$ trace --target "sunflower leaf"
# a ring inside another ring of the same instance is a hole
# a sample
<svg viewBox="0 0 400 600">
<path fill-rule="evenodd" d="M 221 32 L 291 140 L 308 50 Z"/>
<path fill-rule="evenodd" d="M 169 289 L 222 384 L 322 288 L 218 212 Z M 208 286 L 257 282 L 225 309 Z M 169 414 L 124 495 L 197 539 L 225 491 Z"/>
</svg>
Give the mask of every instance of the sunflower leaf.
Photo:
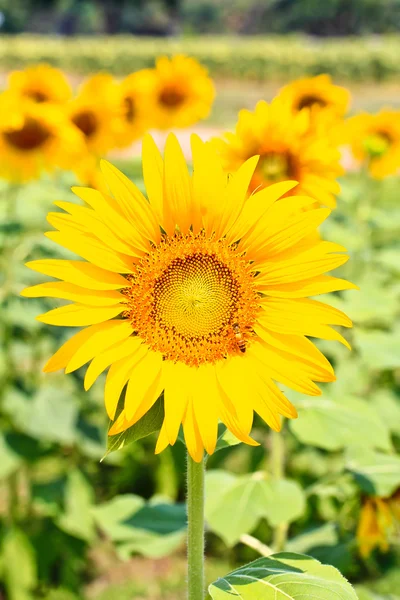
<svg viewBox="0 0 400 600">
<path fill-rule="evenodd" d="M 357 600 L 357 596 L 351 585 L 334 567 L 322 564 L 318 561 L 306 555 L 290 553 L 279 553 L 255 561 L 232 572 L 225 577 L 220 578 L 209 586 L 209 592 L 213 600 L 228 600 L 235 597 L 245 600 L 294 600 L 302 598 L 313 598 L 320 600 L 329 600 L 334 597 L 344 600 Z"/>
<path fill-rule="evenodd" d="M 376 495 L 382 497 L 387 497 L 394 493 L 400 486 L 400 457 L 396 455 L 391 455 L 360 448 L 353 448 L 348 452 L 347 459 L 347 468 L 352 474 L 355 480 L 362 490 L 370 495 Z"/>
<path fill-rule="evenodd" d="M 148 436 L 160 430 L 164 419 L 164 403 L 163 396 L 160 397 L 149 411 L 135 424 L 126 430 L 116 435 L 108 436 L 107 445 L 107 451 L 102 460 L 110 453 L 123 448 L 129 444 Z M 121 412 L 123 407 L 123 398 L 120 400 L 114 421 L 110 421 L 109 431 Z"/>
</svg>

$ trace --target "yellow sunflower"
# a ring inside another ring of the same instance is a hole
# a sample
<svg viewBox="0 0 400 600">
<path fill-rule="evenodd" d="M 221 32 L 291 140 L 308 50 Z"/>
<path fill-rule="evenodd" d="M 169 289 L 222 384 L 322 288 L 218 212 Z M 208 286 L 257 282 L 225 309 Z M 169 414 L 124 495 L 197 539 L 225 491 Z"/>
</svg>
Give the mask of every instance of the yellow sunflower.
<svg viewBox="0 0 400 600">
<path fill-rule="evenodd" d="M 68 169 L 81 153 L 84 147 L 82 137 L 70 123 L 59 108 L 53 105 L 38 104 L 6 92 L 0 99 L 0 113 L 7 106 L 7 119 L 0 119 L 0 177 L 15 182 L 22 182 L 38 178 L 43 171 L 50 171 L 57 167 Z"/>
<path fill-rule="evenodd" d="M 215 96 L 214 85 L 205 68 L 194 59 L 182 55 L 178 55 L 171 58 L 163 57 L 158 58 L 155 69 L 149 71 L 152 98 L 151 113 L 153 126 L 160 129 L 179 128 L 190 126 L 209 115 Z"/>
<path fill-rule="evenodd" d="M 361 510 L 359 523 L 357 531 L 357 538 L 361 555 L 367 558 L 375 548 L 379 548 L 381 552 L 387 552 L 389 549 L 389 540 L 396 527 L 400 532 L 400 490 L 397 490 L 390 498 L 371 497 L 365 498 Z"/>
<path fill-rule="evenodd" d="M 216 138 L 211 142 L 217 149 L 221 157 L 224 169 L 228 173 L 233 173 L 251 156 L 260 154 L 260 159 L 249 186 L 249 192 L 292 178 L 300 183 L 294 193 L 310 195 L 320 204 L 334 208 L 336 204 L 335 195 L 341 190 L 336 178 L 344 172 L 340 164 L 340 153 L 328 132 L 326 116 L 322 113 L 312 119 L 309 108 L 293 114 L 288 104 L 276 97 L 270 104 L 260 100 L 253 113 L 247 110 L 240 111 L 235 133 L 226 133 L 224 138 Z"/>
<path fill-rule="evenodd" d="M 100 73 L 88 79 L 81 87 L 78 96 L 67 105 L 67 112 L 72 123 L 78 128 L 85 138 L 88 151 L 98 156 L 103 155 L 115 147 L 117 138 L 123 130 L 123 110 L 118 86 L 110 74 Z"/>
<path fill-rule="evenodd" d="M 123 126 L 117 138 L 117 145 L 122 148 L 128 146 L 143 135 L 147 129 L 153 126 L 152 119 L 153 119 L 152 112 L 151 103 L 153 96 L 151 92 L 153 78 L 150 70 L 143 70 L 131 74 L 122 81 L 119 87 L 121 97 L 123 121 Z"/>
<path fill-rule="evenodd" d="M 150 135 L 143 142 L 143 171 L 148 200 L 129 179 L 104 160 L 101 166 L 112 197 L 84 187 L 73 190 L 88 207 L 65 202 L 55 204 L 66 212 L 51 212 L 47 219 L 57 229 L 46 234 L 48 238 L 83 257 L 84 261 L 48 259 L 32 261 L 26 266 L 59 280 L 24 289 L 24 297 L 54 297 L 73 301 L 37 317 L 42 323 L 84 328 L 67 341 L 46 364 L 44 371 L 50 372 L 65 368 L 68 374 L 91 360 L 85 376 L 84 386 L 87 390 L 108 366 L 104 400 L 109 418 L 114 420 L 122 391 L 127 384 L 123 409 L 108 432 L 114 436 L 139 421 L 164 391 L 165 418 L 155 452 L 175 443 L 182 423 L 188 450 L 195 461 L 200 461 L 204 451 L 214 453 L 219 419 L 241 441 L 255 445 L 250 435 L 255 411 L 275 430 L 280 430 L 280 414 L 292 419 L 297 413 L 275 382 L 280 382 L 308 395 L 320 395 L 317 383 L 335 380 L 331 364 L 306 336 L 347 342 L 331 325 L 351 326 L 350 320 L 342 312 L 307 296 L 355 287 L 346 281 L 323 274 L 347 262 L 343 246 L 315 239 L 314 231 L 330 212 L 327 208 L 302 209 L 314 203 L 314 199 L 296 195 L 280 203 L 278 199 L 297 184 L 292 181 L 281 183 L 247 197 L 247 190 L 259 157 L 250 158 L 228 181 L 214 150 L 196 136 L 192 136 L 193 175 L 189 175 L 181 148 L 173 134 L 168 137 L 163 160 Z"/>
<path fill-rule="evenodd" d="M 385 109 L 376 114 L 362 114 L 352 117 L 345 122 L 343 138 L 342 142 L 349 143 L 355 158 L 359 161 L 367 165 L 372 176 L 379 179 L 395 173 L 400 167 L 400 111 Z"/>
<path fill-rule="evenodd" d="M 283 101 L 288 102 L 291 108 L 294 112 L 298 112 L 304 108 L 308 108 L 313 110 L 328 109 L 333 112 L 336 116 L 341 117 L 345 115 L 349 108 L 351 99 L 349 91 L 342 87 L 333 84 L 329 75 L 323 74 L 314 77 L 299 79 L 292 82 L 287 85 L 280 90 L 279 95 Z"/>
<path fill-rule="evenodd" d="M 22 71 L 13 71 L 8 78 L 8 86 L 11 91 L 38 103 L 49 102 L 60 104 L 67 102 L 72 97 L 72 90 L 65 76 L 61 71 L 46 64 L 41 64 L 29 67 Z"/>
</svg>

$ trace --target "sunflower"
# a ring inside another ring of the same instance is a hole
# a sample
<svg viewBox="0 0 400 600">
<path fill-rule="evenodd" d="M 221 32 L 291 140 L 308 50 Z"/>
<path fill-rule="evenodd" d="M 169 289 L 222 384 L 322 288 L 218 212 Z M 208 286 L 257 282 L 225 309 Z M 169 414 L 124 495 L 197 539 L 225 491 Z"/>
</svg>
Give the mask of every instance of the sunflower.
<svg viewBox="0 0 400 600">
<path fill-rule="evenodd" d="M 214 85 L 205 68 L 194 59 L 182 55 L 178 55 L 171 58 L 163 57 L 158 58 L 155 69 L 149 71 L 152 102 L 151 111 L 153 126 L 160 129 L 179 128 L 186 127 L 206 118 L 209 114 L 215 97 Z"/>
<path fill-rule="evenodd" d="M 396 528 L 400 531 L 400 490 L 397 490 L 390 498 L 370 497 L 365 498 L 361 510 L 359 523 L 357 531 L 357 538 L 361 555 L 367 558 L 375 548 L 379 548 L 381 552 L 387 552 L 389 549 L 389 541 L 392 534 Z"/>
<path fill-rule="evenodd" d="M 131 74 L 122 81 L 119 87 L 121 98 L 123 121 L 123 127 L 117 137 L 117 145 L 122 148 L 128 146 L 134 141 L 141 137 L 145 133 L 146 129 L 152 126 L 152 112 L 151 107 L 152 95 L 150 91 L 152 86 L 152 76 L 150 70 L 142 70 Z"/>
<path fill-rule="evenodd" d="M 389 110 L 385 109 L 376 114 L 362 114 L 352 117 L 345 122 L 343 138 L 342 142 L 349 143 L 355 158 L 367 165 L 372 176 L 379 179 L 395 173 L 400 167 L 400 111 Z"/>
<path fill-rule="evenodd" d="M 60 109 L 54 105 L 38 104 L 20 97 L 16 97 L 9 92 L 0 97 L 0 113 L 7 109 L 7 117 L 4 121 L 0 119 L 0 177 L 15 182 L 22 182 L 38 178 L 44 170 L 51 171 L 56 167 L 69 168 L 84 148 L 82 137 L 70 124 Z"/>
<path fill-rule="evenodd" d="M 23 290 L 23 296 L 63 298 L 73 302 L 36 317 L 45 324 L 83 328 L 58 350 L 43 368 L 47 373 L 64 368 L 68 374 L 91 360 L 83 382 L 87 390 L 108 366 L 104 405 L 113 424 L 108 434 L 119 434 L 138 422 L 164 392 L 165 419 L 158 438 L 156 453 L 175 443 L 182 423 L 188 451 L 196 462 L 202 459 L 203 449 L 212 454 L 216 444 L 219 419 L 239 440 L 256 446 L 250 435 L 254 411 L 273 429 L 280 430 L 280 414 L 293 419 L 297 413 L 275 382 L 313 396 L 321 393 L 315 382 L 329 382 L 335 379 L 331 364 L 306 336 L 347 342 L 331 325 L 351 326 L 351 322 L 342 312 L 307 296 L 355 287 L 346 281 L 323 274 L 347 262 L 343 246 L 315 239 L 314 231 L 330 212 L 327 208 L 302 209 L 314 203 L 314 199 L 296 195 L 283 202 L 276 201 L 297 184 L 291 180 L 277 184 L 247 197 L 247 190 L 259 157 L 252 157 L 228 180 L 212 147 L 192 136 L 193 175 L 189 175 L 181 148 L 173 134 L 168 137 L 163 160 L 150 135 L 143 142 L 143 170 L 148 201 L 131 181 L 110 164 L 102 160 L 102 170 L 112 196 L 83 187 L 73 190 L 89 206 L 85 207 L 63 201 L 55 204 L 67 213 L 51 212 L 47 219 L 57 229 L 46 234 L 48 238 L 84 257 L 85 261 L 48 259 L 29 262 L 28 267 L 61 280 L 40 284 Z M 116 416 L 117 405 L 126 384 L 123 411 Z"/>
<path fill-rule="evenodd" d="M 8 78 L 8 84 L 10 91 L 14 92 L 19 95 L 26 97 L 38 103 L 49 102 L 60 104 L 67 102 L 72 97 L 72 90 L 65 76 L 61 71 L 46 64 L 41 64 L 29 67 L 22 71 L 13 71 Z"/>
<path fill-rule="evenodd" d="M 78 96 L 67 105 L 67 110 L 70 120 L 83 135 L 89 152 L 99 156 L 106 153 L 116 145 L 116 138 L 123 130 L 123 110 L 118 86 L 110 74 L 101 73 L 91 77 L 81 86 Z"/>
<path fill-rule="evenodd" d="M 342 87 L 333 84 L 329 75 L 323 74 L 314 77 L 299 79 L 292 82 L 287 85 L 280 90 L 279 95 L 283 101 L 288 102 L 292 111 L 297 112 L 305 108 L 309 108 L 313 110 L 328 109 L 338 117 L 342 117 L 348 111 L 350 103 L 350 94 L 348 90 Z"/>
<path fill-rule="evenodd" d="M 225 171 L 229 173 L 235 172 L 247 159 L 254 155 L 260 155 L 260 159 L 249 186 L 249 192 L 292 178 L 300 183 L 294 193 L 311 195 L 319 204 L 334 208 L 336 204 L 335 195 L 341 190 L 336 178 L 344 172 L 339 163 L 340 153 L 327 132 L 327 120 L 323 113 L 311 119 L 310 109 L 304 109 L 297 113 L 293 113 L 288 104 L 276 97 L 269 105 L 264 100 L 257 103 L 254 113 L 247 110 L 240 111 L 235 133 L 226 133 L 224 138 L 216 138 L 211 142 L 217 149 L 221 157 Z"/>
</svg>

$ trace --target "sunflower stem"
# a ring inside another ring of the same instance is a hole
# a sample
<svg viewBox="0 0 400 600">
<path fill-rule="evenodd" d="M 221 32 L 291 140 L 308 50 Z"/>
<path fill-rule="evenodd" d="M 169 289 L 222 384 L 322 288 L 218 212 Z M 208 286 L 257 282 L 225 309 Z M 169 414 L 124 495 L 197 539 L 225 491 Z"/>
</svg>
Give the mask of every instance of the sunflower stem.
<svg viewBox="0 0 400 600">
<path fill-rule="evenodd" d="M 271 469 L 272 475 L 275 480 L 279 480 L 284 477 L 285 463 L 285 445 L 283 427 L 281 432 L 271 431 Z M 273 547 L 275 552 L 279 552 L 284 550 L 287 541 L 288 523 L 281 523 L 275 527 L 273 537 Z"/>
<path fill-rule="evenodd" d="M 204 460 L 197 464 L 188 453 L 187 466 L 187 506 L 188 528 L 187 540 L 188 556 L 188 600 L 204 600 L 204 591 L 205 587 L 204 580 L 204 497 L 205 467 Z"/>
</svg>

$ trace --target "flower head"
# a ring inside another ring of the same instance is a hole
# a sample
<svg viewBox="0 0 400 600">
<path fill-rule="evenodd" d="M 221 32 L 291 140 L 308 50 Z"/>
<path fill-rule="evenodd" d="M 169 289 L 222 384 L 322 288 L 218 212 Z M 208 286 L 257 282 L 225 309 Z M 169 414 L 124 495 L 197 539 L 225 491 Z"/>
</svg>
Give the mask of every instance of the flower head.
<svg viewBox="0 0 400 600">
<path fill-rule="evenodd" d="M 152 101 L 151 106 L 151 116 L 154 127 L 161 129 L 177 128 L 186 127 L 206 118 L 209 114 L 214 100 L 215 92 L 213 83 L 206 71 L 195 59 L 180 55 L 171 58 L 163 57 L 158 58 L 155 69 L 149 71 Z"/>
<path fill-rule="evenodd" d="M 292 112 L 289 105 L 278 97 L 269 104 L 264 101 L 259 101 L 253 113 L 247 110 L 240 111 L 235 133 L 226 133 L 223 139 L 214 139 L 213 143 L 218 150 L 225 170 L 229 173 L 234 172 L 252 155 L 261 155 L 249 188 L 251 192 L 278 182 L 293 179 L 299 182 L 299 186 L 294 190 L 287 193 L 304 194 L 312 196 L 318 203 L 331 207 L 336 207 L 335 195 L 341 190 L 336 179 L 343 171 L 339 163 L 340 153 L 327 132 L 328 123 L 325 114 L 319 114 L 313 120 L 309 109 L 304 109 L 296 113 Z"/>
<path fill-rule="evenodd" d="M 78 96 L 67 105 L 67 112 L 71 121 L 84 137 L 88 151 L 98 156 L 106 153 L 115 146 L 116 138 L 123 130 L 123 107 L 118 86 L 110 74 L 100 73 L 86 80 L 81 87 Z"/>
<path fill-rule="evenodd" d="M 9 75 L 8 82 L 9 89 L 13 92 L 38 103 L 48 102 L 60 104 L 67 102 L 72 97 L 72 90 L 65 76 L 61 71 L 46 64 L 41 64 L 29 67 L 22 71 L 14 71 Z"/>
<path fill-rule="evenodd" d="M 255 411 L 274 429 L 280 430 L 280 414 L 292 419 L 297 413 L 275 382 L 280 382 L 308 395 L 321 394 L 315 382 L 334 381 L 333 367 L 306 336 L 347 342 L 331 325 L 351 326 L 350 320 L 343 313 L 307 296 L 354 287 L 348 282 L 323 274 L 348 261 L 342 246 L 317 239 L 314 229 L 330 214 L 329 209 L 312 207 L 314 199 L 297 195 L 280 202 L 279 198 L 297 185 L 292 181 L 282 182 L 247 197 L 247 190 L 259 157 L 246 161 L 231 178 L 227 178 L 212 147 L 193 135 L 192 142 L 194 172 L 190 176 L 176 137 L 169 135 L 163 159 L 150 136 L 145 137 L 143 147 L 143 169 L 148 201 L 126 177 L 105 161 L 101 166 L 111 194 L 105 194 L 83 187 L 74 191 L 88 206 L 56 202 L 64 212 L 49 213 L 48 220 L 57 230 L 45 234 L 52 240 L 82 256 L 84 260 L 38 260 L 27 264 L 31 268 L 61 280 L 28 287 L 22 294 L 31 297 L 49 296 L 74 302 L 37 317 L 40 321 L 54 325 L 82 327 L 46 364 L 46 372 L 64 368 L 68 373 L 91 361 L 84 378 L 88 390 L 101 373 L 109 366 L 105 387 L 105 403 L 109 417 L 114 420 L 121 393 L 127 384 L 123 410 L 110 429 L 110 435 L 121 433 L 139 420 L 164 392 L 165 419 L 158 439 L 157 452 L 175 443 L 182 423 L 189 454 L 199 462 L 205 449 L 211 454 L 216 446 L 218 421 L 222 421 L 239 440 L 255 445 L 250 435 Z"/>
<path fill-rule="evenodd" d="M 400 532 L 400 490 L 397 490 L 390 498 L 383 498 L 375 496 L 365 498 L 362 507 L 357 532 L 357 538 L 361 555 L 367 558 L 375 548 L 379 548 L 381 552 L 387 552 L 389 549 L 389 543 L 390 537 L 396 527 Z"/>
<path fill-rule="evenodd" d="M 141 137 L 148 128 L 153 126 L 153 118 L 152 103 L 153 97 L 151 91 L 153 78 L 150 70 L 145 69 L 131 74 L 124 79 L 119 86 L 119 90 L 121 98 L 123 126 L 116 138 L 116 142 L 117 146 L 122 147 L 128 146 L 134 141 Z"/>
<path fill-rule="evenodd" d="M 297 112 L 305 108 L 313 110 L 327 109 L 333 113 L 338 117 L 342 117 L 348 111 L 350 103 L 350 94 L 347 89 L 333 84 L 329 75 L 324 74 L 314 77 L 299 79 L 292 82 L 287 85 L 280 90 L 279 95 L 283 101 L 288 102 L 293 112 Z"/>
<path fill-rule="evenodd" d="M 5 120 L 0 119 L 0 177 L 16 182 L 22 182 L 37 178 L 45 171 L 51 171 L 56 167 L 69 168 L 71 164 L 82 151 L 84 147 L 82 138 L 58 107 L 33 102 L 6 92 L 0 98 L 0 111 L 6 111 L 7 116 Z"/>
<path fill-rule="evenodd" d="M 392 110 L 382 110 L 376 114 L 362 114 L 352 117 L 345 122 L 343 134 L 343 141 L 349 143 L 355 158 L 359 161 L 363 162 L 367 165 L 372 176 L 378 179 L 381 179 L 396 172 L 400 167 L 400 112 Z"/>
</svg>

